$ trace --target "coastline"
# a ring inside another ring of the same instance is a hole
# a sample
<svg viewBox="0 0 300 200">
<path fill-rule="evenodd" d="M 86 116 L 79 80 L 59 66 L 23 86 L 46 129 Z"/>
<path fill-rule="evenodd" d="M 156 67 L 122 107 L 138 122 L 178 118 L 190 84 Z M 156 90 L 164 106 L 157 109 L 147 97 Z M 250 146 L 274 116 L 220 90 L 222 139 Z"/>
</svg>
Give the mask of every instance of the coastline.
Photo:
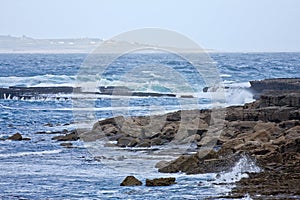
<svg viewBox="0 0 300 200">
<path fill-rule="evenodd" d="M 54 131 L 42 131 L 33 133 L 38 137 L 45 138 L 60 146 L 59 153 L 63 147 L 68 152 L 78 151 L 78 143 L 85 142 L 84 146 L 91 154 L 91 160 L 99 164 L 111 164 L 118 167 L 122 175 L 118 180 L 128 175 L 136 175 L 141 180 L 169 176 L 177 177 L 183 175 L 187 177 L 193 177 L 195 189 L 209 185 L 213 187 L 228 187 L 231 193 L 226 192 L 215 194 L 213 199 L 243 198 L 248 197 L 255 199 L 296 199 L 300 197 L 299 183 L 300 179 L 300 78 L 285 78 L 283 79 L 271 79 L 251 82 L 251 89 L 257 101 L 240 106 L 232 106 L 225 108 L 213 110 L 184 110 L 149 116 L 106 118 L 95 123 L 91 130 L 85 129 Z M 0 140 L 13 141 L 24 141 L 19 144 L 25 144 L 36 142 L 36 137 L 29 138 L 25 135 L 17 133 L 10 137 L 0 138 Z M 211 174 L 210 178 L 204 181 L 195 177 Z M 31 154 L 45 154 L 57 152 L 48 150 Z M 174 187 L 180 187 L 182 179 L 178 178 L 176 186 L 171 186 L 167 190 Z M 145 174 L 145 169 L 151 169 L 152 175 Z M 44 127 L 52 127 L 56 124 L 46 123 Z M 96 148 L 98 156 L 88 148 Z M 61 126 L 66 128 L 71 122 Z M 226 174 L 231 174 L 229 179 Z M 116 182 L 113 187 L 117 187 Z"/>
<path fill-rule="evenodd" d="M 203 110 L 179 111 L 163 115 L 147 117 L 132 117 L 128 118 L 120 117 L 105 119 L 94 124 L 92 131 L 80 133 L 80 138 L 84 141 L 92 141 L 105 138 L 108 142 L 106 146 L 129 147 L 146 147 L 168 145 L 176 141 L 176 144 L 191 143 L 196 144 L 197 153 L 187 152 L 172 161 L 160 161 L 156 166 L 159 172 L 168 173 L 184 172 L 188 174 L 211 173 L 216 173 L 229 170 L 243 154 L 252 159 L 263 170 L 259 173 L 249 173 L 247 178 L 243 178 L 237 182 L 236 186 L 228 196 L 221 198 L 230 198 L 243 197 L 248 194 L 255 199 L 269 199 L 271 194 L 273 198 L 291 198 L 300 196 L 300 190 L 297 186 L 300 182 L 300 79 L 273 79 L 251 82 L 251 89 L 256 92 L 257 101 L 240 106 L 231 106 L 223 110 L 225 114 L 225 123 L 222 129 L 210 129 L 211 123 L 211 110 Z M 187 134 L 177 134 L 178 130 L 183 128 Z M 161 120 L 165 120 L 163 127 L 159 127 Z M 187 120 L 182 122 L 182 116 Z"/>
</svg>

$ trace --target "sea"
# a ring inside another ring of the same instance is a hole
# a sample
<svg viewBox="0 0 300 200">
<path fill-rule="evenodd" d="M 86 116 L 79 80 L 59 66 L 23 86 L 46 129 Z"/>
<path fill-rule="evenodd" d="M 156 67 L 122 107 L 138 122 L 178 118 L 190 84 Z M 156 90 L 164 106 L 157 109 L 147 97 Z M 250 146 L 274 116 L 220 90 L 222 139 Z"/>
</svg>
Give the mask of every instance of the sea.
<svg viewBox="0 0 300 200">
<path fill-rule="evenodd" d="M 202 109 L 211 108 L 213 102 L 209 95 L 219 89 L 206 84 L 204 78 L 196 73 L 191 63 L 173 54 L 159 53 L 142 53 L 122 56 L 117 59 L 102 73 L 92 77 L 86 77 L 86 89 L 94 91 L 101 86 L 123 86 L 139 92 L 149 92 L 163 94 L 176 92 L 176 97 L 164 96 L 144 96 L 94 95 L 90 96 L 77 94 L 55 94 L 39 95 L 26 98 L 10 97 L 8 93 L 5 98 L 0 100 L 0 138 L 6 138 L 17 132 L 21 133 L 23 137 L 32 138 L 28 141 L 20 141 L 0 140 L 0 199 L 181 199 L 199 199 L 212 198 L 228 194 L 240 178 L 247 177 L 246 172 L 256 172 L 260 170 L 255 163 L 247 158 L 242 158 L 231 170 L 223 172 L 219 175 L 213 173 L 209 174 L 187 175 L 183 173 L 167 174 L 159 173 L 154 166 L 162 157 L 152 155 L 148 149 L 120 148 L 98 148 L 97 155 L 94 150 L 96 146 L 102 144 L 85 142 L 80 140 L 73 142 L 74 148 L 61 147 L 59 142 L 52 140 L 53 134 L 35 134 L 39 132 L 49 132 L 66 130 L 70 131 L 82 127 L 91 127 L 93 121 L 119 115 L 134 116 L 161 114 L 183 109 Z M 300 77 L 300 53 L 210 53 L 210 58 L 217 70 L 219 79 L 226 86 L 225 100 L 219 102 L 221 106 L 240 105 L 253 101 L 253 95 L 249 89 L 250 85 L 249 81 L 273 78 L 287 78 Z M 0 54 L 0 88 L 17 87 L 42 87 L 75 86 L 89 54 Z M 145 183 L 146 178 L 175 177 L 177 184 L 166 187 L 121 187 L 120 184 L 127 175 L 133 175 Z M 77 109 L 74 104 L 78 99 L 87 101 L 86 108 L 80 110 L 83 114 L 93 102 L 93 117 L 85 121 L 86 116 L 73 111 Z M 181 81 L 168 69 L 175 69 L 180 75 Z M 210 87 L 207 92 L 203 92 L 204 87 Z M 251 199 L 247 194 L 243 199 Z M 168 159 L 173 158 L 165 154 Z"/>
</svg>

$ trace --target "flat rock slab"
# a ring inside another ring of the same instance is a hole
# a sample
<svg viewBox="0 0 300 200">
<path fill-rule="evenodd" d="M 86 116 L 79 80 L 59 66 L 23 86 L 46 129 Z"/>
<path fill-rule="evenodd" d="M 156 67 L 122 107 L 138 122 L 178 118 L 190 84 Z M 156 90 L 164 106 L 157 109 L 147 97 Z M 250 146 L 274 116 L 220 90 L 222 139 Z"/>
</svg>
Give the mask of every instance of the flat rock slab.
<svg viewBox="0 0 300 200">
<path fill-rule="evenodd" d="M 168 178 L 157 178 L 150 180 L 151 179 L 146 179 L 146 186 L 169 186 L 173 184 L 176 184 L 176 178 L 172 177 Z"/>
</svg>

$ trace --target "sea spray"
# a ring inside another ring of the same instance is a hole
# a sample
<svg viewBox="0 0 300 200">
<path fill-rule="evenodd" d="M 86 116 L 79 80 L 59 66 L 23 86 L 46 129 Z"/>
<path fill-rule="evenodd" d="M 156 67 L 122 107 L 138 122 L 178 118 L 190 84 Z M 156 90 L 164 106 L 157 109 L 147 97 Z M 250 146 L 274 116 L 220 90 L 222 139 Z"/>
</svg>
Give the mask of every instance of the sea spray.
<svg viewBox="0 0 300 200">
<path fill-rule="evenodd" d="M 247 172 L 248 173 L 259 173 L 261 170 L 256 164 L 254 160 L 248 156 L 244 155 L 243 155 L 231 170 L 226 172 L 221 172 L 221 173 L 217 175 L 215 182 L 216 184 L 227 183 L 233 183 L 238 181 L 242 178 L 247 178 L 248 176 Z"/>
</svg>

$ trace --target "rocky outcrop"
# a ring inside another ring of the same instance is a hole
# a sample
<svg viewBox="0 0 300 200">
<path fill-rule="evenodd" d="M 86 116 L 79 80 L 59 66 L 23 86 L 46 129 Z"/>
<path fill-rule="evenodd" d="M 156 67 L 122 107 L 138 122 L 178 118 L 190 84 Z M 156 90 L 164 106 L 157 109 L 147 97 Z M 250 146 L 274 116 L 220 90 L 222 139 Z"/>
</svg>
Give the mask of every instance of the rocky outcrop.
<svg viewBox="0 0 300 200">
<path fill-rule="evenodd" d="M 89 94 L 104 95 L 132 96 L 147 97 L 149 96 L 154 97 L 160 97 L 164 96 L 171 97 L 176 97 L 176 95 L 174 94 L 161 93 L 149 92 L 137 92 L 133 91 L 126 87 L 122 86 L 100 86 L 99 88 L 99 92 L 85 92 L 82 88 L 78 87 L 75 88 L 66 86 L 62 87 L 20 87 L 12 86 L 14 87 L 4 88 L 0 88 L 0 99 L 7 99 L 17 98 L 21 99 L 42 98 L 48 98 L 47 94 L 70 94 L 74 92 L 77 93 Z M 57 97 L 57 99 L 63 98 L 61 97 Z M 64 98 L 67 99 L 68 97 Z"/>
<path fill-rule="evenodd" d="M 52 138 L 53 140 L 62 141 L 74 141 L 79 140 L 79 136 L 77 132 L 75 131 L 76 130 L 72 131 L 66 134 L 61 136 L 60 134 L 60 136 L 56 136 Z"/>
<path fill-rule="evenodd" d="M 272 107 L 273 113 L 269 114 L 270 110 L 267 104 L 261 105 L 256 102 L 243 106 L 231 107 L 227 109 L 226 116 L 227 121 L 226 121 L 221 134 L 217 139 L 215 146 L 219 146 L 219 151 L 204 152 L 204 157 L 198 155 L 202 153 L 201 151 L 193 155 L 182 155 L 177 159 L 164 165 L 159 168 L 159 172 L 171 173 L 175 172 L 196 173 L 200 173 L 219 172 L 230 168 L 235 162 L 240 155 L 245 154 L 255 158 L 257 162 L 262 168 L 269 167 L 269 165 L 276 166 L 283 166 L 288 162 L 282 158 L 287 152 L 296 154 L 300 152 L 299 144 L 300 138 L 300 129 L 299 125 L 300 121 L 300 117 L 290 117 L 290 114 L 300 112 L 298 106 L 293 107 L 283 106 L 290 111 L 283 114 L 277 114 L 283 107 Z M 263 116 L 262 118 L 253 118 L 253 113 Z M 265 113 L 261 115 L 261 108 L 265 108 Z M 198 144 L 204 143 L 201 140 Z"/>
<path fill-rule="evenodd" d="M 8 97 L 10 95 L 11 98 L 16 97 L 24 97 L 35 96 L 38 94 L 48 94 L 67 93 L 72 93 L 73 91 L 73 87 L 10 87 L 8 88 L 0 88 L 0 98 Z"/>
<path fill-rule="evenodd" d="M 20 133 L 16 133 L 6 139 L 16 141 L 27 140 L 32 140 L 29 138 L 23 138 L 23 137 Z"/>
<path fill-rule="evenodd" d="M 152 179 L 146 179 L 146 186 L 169 186 L 173 184 L 176 184 L 176 178 L 172 177 L 168 178 L 157 178 L 150 180 Z"/>
<path fill-rule="evenodd" d="M 250 88 L 255 95 L 255 96 L 257 99 L 261 96 L 260 95 L 270 91 L 277 93 L 288 92 L 294 92 L 300 91 L 300 78 L 277 78 L 275 79 L 269 79 L 254 81 L 250 81 L 251 86 Z"/>
<path fill-rule="evenodd" d="M 222 117 L 209 110 L 201 110 L 179 111 L 163 115 L 147 117 L 116 117 L 97 122 L 91 131 L 80 134 L 84 141 L 93 141 L 99 139 L 105 139 L 113 142 L 120 147 L 147 147 L 155 145 L 161 145 L 189 143 L 193 144 L 197 153 L 192 154 L 186 153 L 171 161 L 160 161 L 156 166 L 159 172 L 166 173 L 183 172 L 189 174 L 193 174 L 226 171 L 232 167 L 241 156 L 246 155 L 255 161 L 263 171 L 259 174 L 250 174 L 248 179 L 243 179 L 238 183 L 231 196 L 244 196 L 248 193 L 253 197 L 257 195 L 273 195 L 282 194 L 299 195 L 300 191 L 299 187 L 294 187 L 300 183 L 300 100 L 299 79 L 273 79 L 269 80 L 251 82 L 252 88 L 261 97 L 254 102 L 239 106 L 232 106 L 225 109 L 218 109 L 223 112 L 225 121 L 222 127 L 214 127 Z M 154 184 L 149 180 L 149 185 Z"/>
<path fill-rule="evenodd" d="M 275 91 L 281 90 L 282 91 L 288 91 L 286 90 L 293 91 L 299 91 L 300 89 L 300 78 L 276 78 L 274 79 L 268 79 L 256 81 L 250 81 L 251 87 L 251 89 L 255 90 L 257 92 L 261 92 L 270 90 Z"/>
<path fill-rule="evenodd" d="M 138 179 L 133 176 L 127 176 L 122 182 L 120 185 L 121 186 L 141 186 L 142 184 L 142 182 L 138 180 Z"/>
<path fill-rule="evenodd" d="M 106 119 L 95 123 L 91 131 L 81 133 L 80 138 L 84 141 L 91 141 L 100 140 L 115 141 L 117 147 L 145 147 L 165 145 L 171 142 L 185 143 L 194 140 L 194 139 L 200 141 L 207 131 L 210 121 L 210 115 L 211 111 L 207 110 L 195 111 L 180 111 L 163 115 L 160 115 L 148 117 L 118 117 Z"/>
<path fill-rule="evenodd" d="M 197 154 L 191 155 L 183 155 L 178 158 L 175 160 L 168 163 L 166 163 L 161 167 L 159 168 L 159 172 L 166 173 L 172 173 L 183 172 L 187 174 L 211 173 L 224 171 L 228 170 L 232 167 L 233 167 L 236 161 L 238 160 L 239 156 L 234 156 L 232 155 L 221 157 L 214 151 L 210 149 L 210 152 L 205 152 L 205 150 L 201 150 L 203 151 L 199 151 Z"/>
</svg>

